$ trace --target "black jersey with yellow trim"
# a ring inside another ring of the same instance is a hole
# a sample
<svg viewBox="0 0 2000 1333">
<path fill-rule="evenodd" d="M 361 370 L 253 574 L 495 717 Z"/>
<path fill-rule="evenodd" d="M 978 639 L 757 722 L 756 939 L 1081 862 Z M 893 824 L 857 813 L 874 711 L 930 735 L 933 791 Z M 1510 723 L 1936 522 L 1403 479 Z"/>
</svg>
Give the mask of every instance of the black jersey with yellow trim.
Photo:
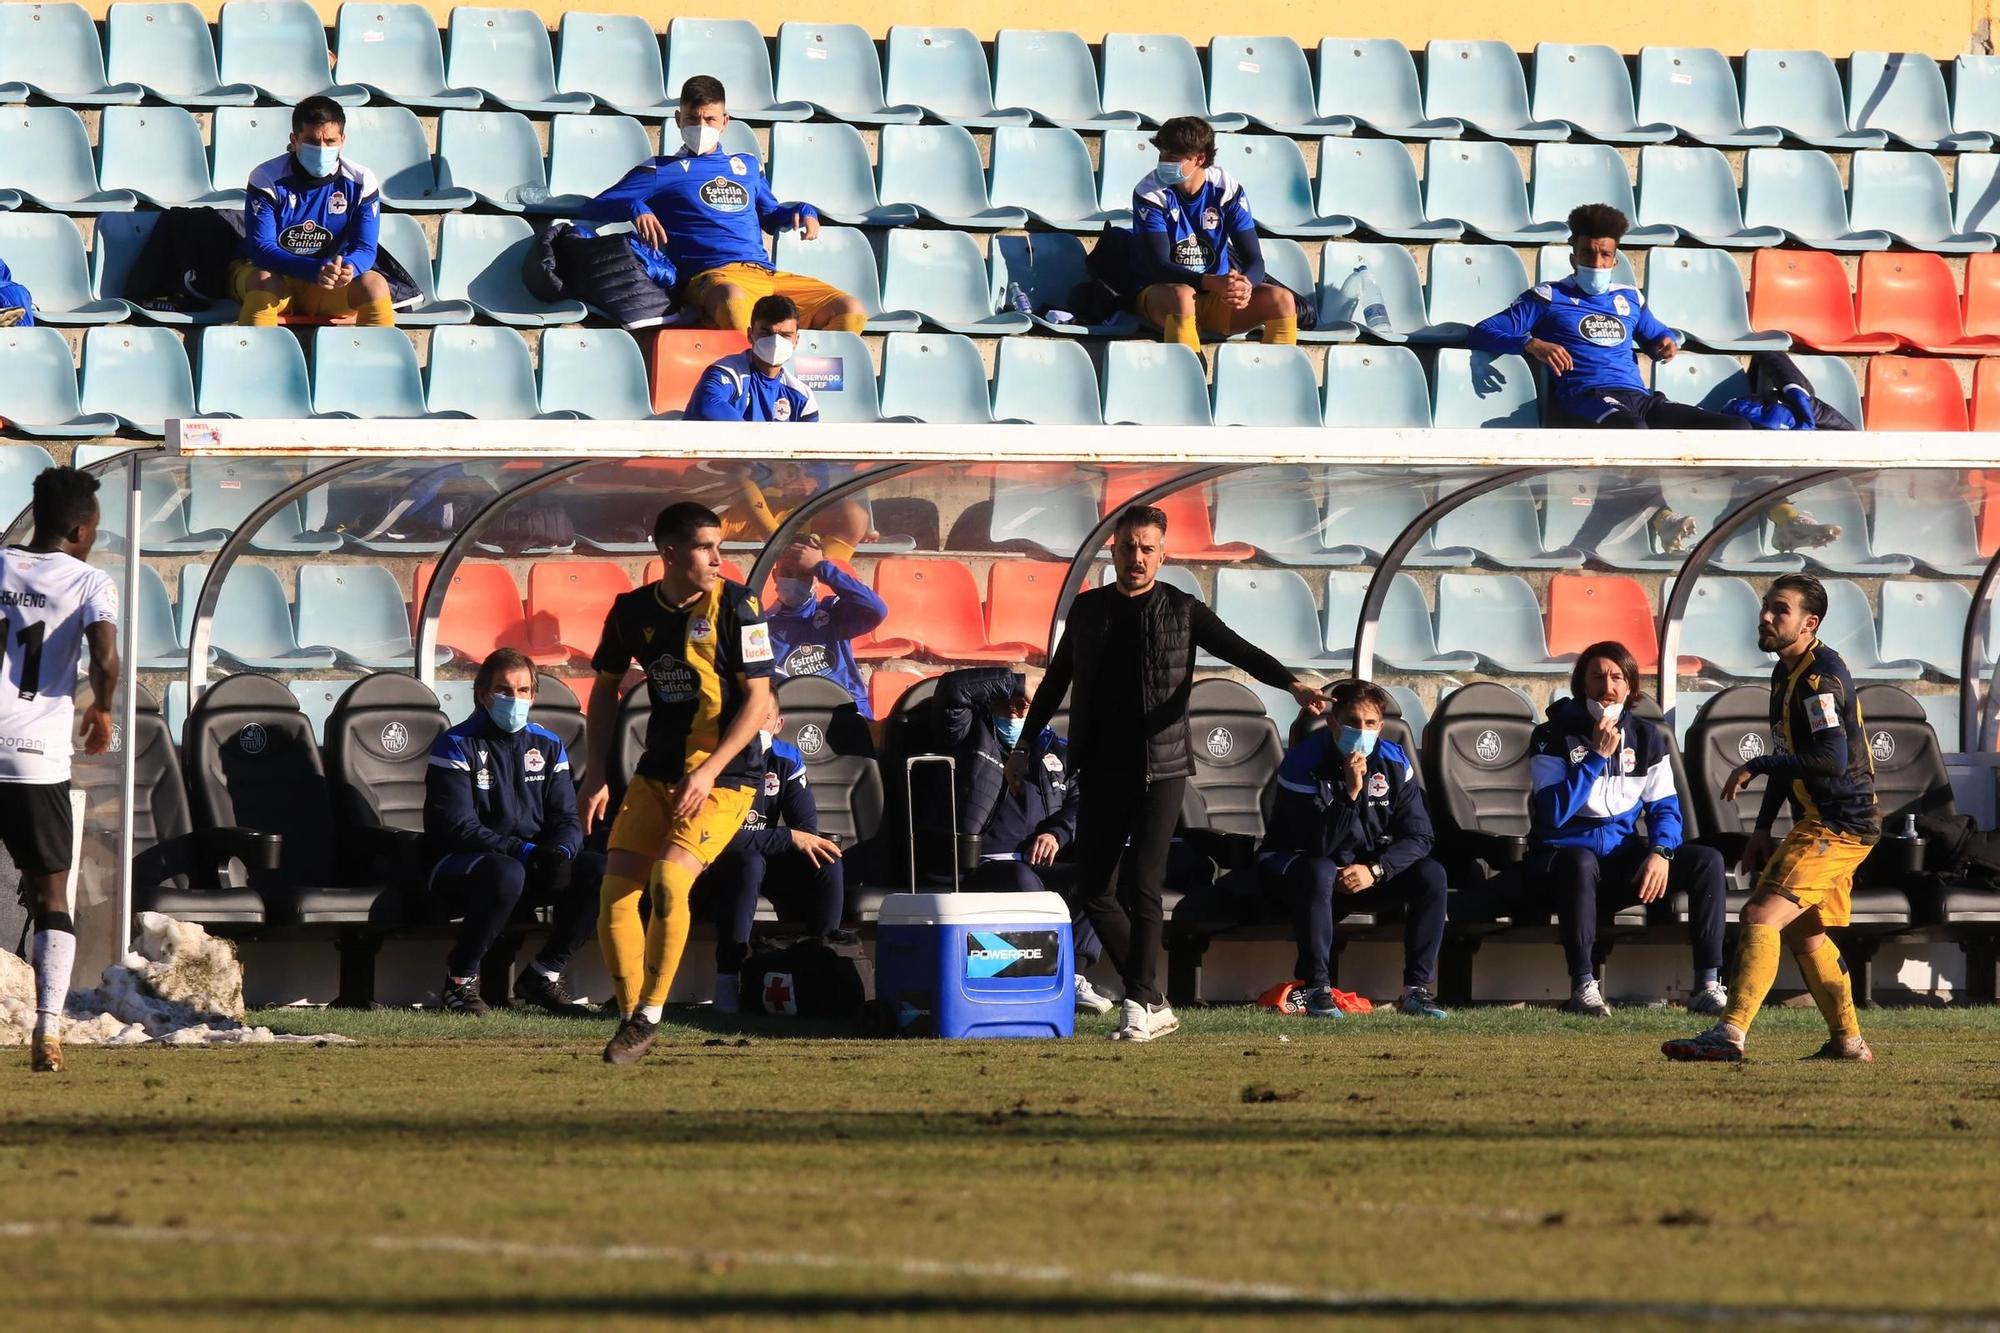
<svg viewBox="0 0 2000 1333">
<path fill-rule="evenodd" d="M 1816 820 L 1835 831 L 1871 838 L 1880 832 L 1872 752 L 1865 736 L 1865 725 L 1851 674 L 1841 656 L 1816 639 L 1795 664 L 1777 663 L 1771 682 L 1770 724 L 1778 752 L 1749 759 L 1745 766 L 1752 774 L 1769 777 L 1790 798 L 1801 817 Z M 1776 807 L 1767 797 L 1766 814 L 1775 814 Z"/>
<path fill-rule="evenodd" d="M 745 704 L 748 680 L 773 676 L 774 664 L 768 629 L 756 598 L 741 584 L 721 579 L 707 592 L 678 607 L 668 601 L 661 583 L 651 583 L 616 598 L 609 612 L 592 665 L 600 673 L 621 674 L 635 661 L 644 672 L 651 705 L 644 750 L 637 769 L 638 775 L 674 783 L 708 759 Z M 746 746 L 719 774 L 715 786 L 754 789 L 762 779 L 763 766 L 754 746 Z"/>
</svg>

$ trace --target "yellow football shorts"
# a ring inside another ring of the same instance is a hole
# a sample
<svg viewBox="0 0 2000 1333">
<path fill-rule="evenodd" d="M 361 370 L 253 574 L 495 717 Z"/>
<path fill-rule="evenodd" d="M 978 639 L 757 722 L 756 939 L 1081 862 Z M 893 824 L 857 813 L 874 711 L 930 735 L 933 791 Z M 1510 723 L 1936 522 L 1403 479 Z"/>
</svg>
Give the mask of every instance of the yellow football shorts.
<svg viewBox="0 0 2000 1333">
<path fill-rule="evenodd" d="M 1205 334 L 1227 336 L 1232 332 L 1235 313 L 1220 293 L 1197 290 L 1194 301 L 1198 328 Z M 1143 312 L 1148 296 L 1155 290 L 1182 284 L 1155 284 L 1141 290 L 1137 307 Z"/>
<path fill-rule="evenodd" d="M 751 806 L 753 793 L 746 789 L 713 787 L 700 810 L 691 819 L 676 819 L 672 811 L 678 785 L 653 778 L 634 777 L 613 820 L 608 849 L 635 853 L 649 860 L 658 860 L 668 845 L 683 848 L 705 867 L 711 865 L 740 829 Z"/>
<path fill-rule="evenodd" d="M 1851 892 L 1855 874 L 1874 847 L 1874 840 L 1831 830 L 1817 820 L 1806 820 L 1794 825 L 1763 869 L 1757 889 L 1779 893 L 1809 911 L 1816 911 L 1823 927 L 1847 926 L 1851 915 Z"/>
<path fill-rule="evenodd" d="M 787 272 L 768 270 L 753 264 L 733 264 L 701 272 L 688 282 L 683 300 L 699 309 L 705 308 L 709 289 L 716 285 L 732 285 L 741 289 L 752 302 L 772 294 L 787 296 L 798 306 L 801 327 L 813 328 L 825 307 L 846 297 L 847 293 L 815 278 Z"/>
<path fill-rule="evenodd" d="M 288 313 L 302 318 L 331 319 L 357 310 L 360 288 L 357 282 L 338 288 L 323 288 L 315 283 L 295 278 L 284 277 Z M 251 261 L 240 259 L 232 262 L 228 270 L 229 297 L 239 302 L 246 301 L 251 285 L 251 277 L 258 270 Z"/>
</svg>

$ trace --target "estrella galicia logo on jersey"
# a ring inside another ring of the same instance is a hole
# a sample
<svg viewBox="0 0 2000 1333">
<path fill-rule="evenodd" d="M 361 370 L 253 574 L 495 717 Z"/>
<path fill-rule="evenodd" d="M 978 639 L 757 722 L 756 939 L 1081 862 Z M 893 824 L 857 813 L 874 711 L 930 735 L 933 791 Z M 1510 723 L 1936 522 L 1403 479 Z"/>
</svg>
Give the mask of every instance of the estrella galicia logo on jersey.
<svg viewBox="0 0 2000 1333">
<path fill-rule="evenodd" d="M 249 723 L 240 730 L 237 738 L 239 748 L 244 754 L 254 756 L 262 753 L 268 747 L 268 733 L 261 724 Z"/>
<path fill-rule="evenodd" d="M 699 686 L 695 672 L 684 662 L 674 657 L 660 657 L 648 667 L 648 678 L 656 703 L 665 704 L 686 703 L 698 698 Z"/>
<path fill-rule="evenodd" d="M 1614 347 L 1623 345 L 1627 337 L 1626 327 L 1622 321 L 1614 316 L 1595 313 L 1585 316 L 1579 323 L 1579 333 L 1588 341 L 1599 346 Z"/>
<path fill-rule="evenodd" d="M 699 195 L 703 202 L 720 212 L 737 213 L 746 210 L 750 203 L 749 193 L 743 185 L 717 176 L 706 183 L 699 189 Z"/>
<path fill-rule="evenodd" d="M 1055 976 L 1061 958 L 1057 931 L 1029 931 L 972 931 L 966 937 L 966 979 Z"/>
<path fill-rule="evenodd" d="M 311 257 L 319 255 L 332 240 L 332 232 L 317 223 L 307 219 L 283 230 L 278 237 L 278 246 L 289 254 Z"/>
<path fill-rule="evenodd" d="M 1175 245 L 1172 258 L 1175 266 L 1195 272 L 1207 272 L 1211 258 L 1211 252 L 1206 241 L 1197 235 L 1181 238 Z"/>
<path fill-rule="evenodd" d="M 788 676 L 816 676 L 829 674 L 830 662 L 824 644 L 804 644 L 792 650 L 786 657 L 782 665 L 782 672 Z"/>
</svg>

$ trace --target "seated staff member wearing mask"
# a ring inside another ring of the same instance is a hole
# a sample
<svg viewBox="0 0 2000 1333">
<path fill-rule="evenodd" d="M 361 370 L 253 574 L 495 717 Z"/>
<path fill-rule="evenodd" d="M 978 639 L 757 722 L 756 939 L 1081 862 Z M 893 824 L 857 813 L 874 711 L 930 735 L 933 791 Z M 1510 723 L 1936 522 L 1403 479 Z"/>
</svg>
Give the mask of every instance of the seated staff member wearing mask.
<svg viewBox="0 0 2000 1333">
<path fill-rule="evenodd" d="M 1631 714 L 1631 704 L 1639 698 L 1637 664 L 1623 644 L 1607 640 L 1584 648 L 1573 669 L 1570 698 L 1555 702 L 1530 741 L 1531 827 L 1524 882 L 1548 894 L 1557 912 L 1573 992 L 1562 1011 L 1601 1018 L 1611 1012 L 1595 980 L 1594 946 L 1600 917 L 1637 903 L 1652 904 L 1671 891 L 1687 894 L 1696 986 L 1689 1011 L 1719 1016 L 1728 999 L 1720 982 L 1726 914 L 1725 867 L 1719 852 L 1683 842 L 1683 823 L 1667 735 L 1659 725 Z"/>
<path fill-rule="evenodd" d="M 824 676 L 846 689 L 864 718 L 873 718 L 867 689 L 854 658 L 851 642 L 875 630 L 887 616 L 886 602 L 854 574 L 824 556 L 819 537 L 809 537 L 784 551 L 774 569 L 776 600 L 767 615 L 777 677 Z M 815 596 L 816 584 L 829 590 L 825 596 Z"/>
<path fill-rule="evenodd" d="M 786 422 L 818 422 L 818 407 L 812 391 L 787 368 L 797 347 L 800 326 L 798 308 L 788 296 L 770 294 L 757 301 L 750 316 L 751 349 L 719 359 L 704 370 L 691 395 L 684 416 L 689 421 Z"/>
<path fill-rule="evenodd" d="M 1394 742 L 1380 739 L 1380 729 L 1391 703 L 1385 691 L 1370 682 L 1347 679 L 1330 688 L 1329 727 L 1313 729 L 1289 747 L 1279 770 L 1276 803 L 1257 866 L 1267 892 L 1292 910 L 1298 951 L 1296 977 L 1307 985 L 1306 1014 L 1319 1018 L 1341 1018 L 1331 990 L 1336 924 L 1347 915 L 1399 903 L 1404 911 L 1404 988 L 1396 1009 L 1407 1016 L 1441 1019 L 1447 1016 L 1434 1000 L 1436 963 L 1446 923 L 1447 880 L 1442 866 L 1430 856 L 1434 833 L 1410 757 Z"/>
</svg>

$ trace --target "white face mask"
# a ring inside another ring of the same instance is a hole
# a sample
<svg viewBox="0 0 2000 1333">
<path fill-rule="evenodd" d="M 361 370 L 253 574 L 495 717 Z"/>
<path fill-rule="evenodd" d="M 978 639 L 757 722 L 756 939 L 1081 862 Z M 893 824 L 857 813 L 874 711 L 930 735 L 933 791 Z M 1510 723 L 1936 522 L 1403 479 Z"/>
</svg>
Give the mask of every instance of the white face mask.
<svg viewBox="0 0 2000 1333">
<path fill-rule="evenodd" d="M 722 130 L 705 124 L 683 125 L 681 132 L 684 145 L 692 152 L 698 155 L 704 155 L 715 151 L 721 144 Z"/>
<path fill-rule="evenodd" d="M 752 345 L 752 353 L 764 364 L 776 367 L 785 365 L 792 357 L 795 347 L 791 339 L 775 334 L 771 334 L 757 339 Z"/>
<path fill-rule="evenodd" d="M 1622 702 L 1606 704 L 1594 699 L 1586 699 L 1585 704 L 1588 712 L 1593 720 L 1608 719 L 1616 723 L 1622 713 Z"/>
<path fill-rule="evenodd" d="M 770 750 L 776 734 L 768 730 L 760 730 L 758 734 L 764 753 Z"/>
</svg>

